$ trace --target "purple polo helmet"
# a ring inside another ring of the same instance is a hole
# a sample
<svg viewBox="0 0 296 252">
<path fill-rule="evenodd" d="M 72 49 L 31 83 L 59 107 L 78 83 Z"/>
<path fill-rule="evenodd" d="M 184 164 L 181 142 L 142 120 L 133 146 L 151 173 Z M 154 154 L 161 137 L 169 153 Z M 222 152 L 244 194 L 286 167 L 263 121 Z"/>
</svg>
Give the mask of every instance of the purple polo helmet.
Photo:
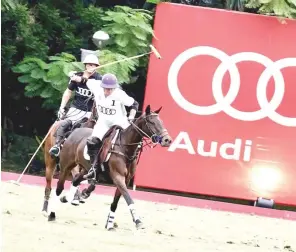
<svg viewBox="0 0 296 252">
<path fill-rule="evenodd" d="M 108 73 L 103 75 L 101 83 L 101 87 L 106 88 L 118 88 L 119 86 L 118 81 L 115 75 L 110 73 Z"/>
</svg>

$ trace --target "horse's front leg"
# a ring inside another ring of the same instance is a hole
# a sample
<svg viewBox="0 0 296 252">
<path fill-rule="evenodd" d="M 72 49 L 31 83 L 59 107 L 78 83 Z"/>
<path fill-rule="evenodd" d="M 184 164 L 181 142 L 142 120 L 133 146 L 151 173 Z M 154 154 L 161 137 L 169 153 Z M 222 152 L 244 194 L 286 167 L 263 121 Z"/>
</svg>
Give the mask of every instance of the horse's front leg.
<svg viewBox="0 0 296 252">
<path fill-rule="evenodd" d="M 84 180 L 85 180 L 84 177 L 85 174 L 84 171 L 82 171 L 75 175 L 75 176 L 72 180 L 71 186 L 69 191 L 67 195 L 64 196 L 60 199 L 62 203 L 72 202 L 73 201 L 76 194 L 78 192 L 80 183 Z"/>
<path fill-rule="evenodd" d="M 112 176 L 111 176 L 115 185 L 116 185 L 119 191 L 124 198 L 130 210 L 132 217 L 133 221 L 136 225 L 136 227 L 137 229 L 144 228 L 143 224 L 136 212 L 136 210 L 134 202 L 129 193 L 125 182 L 125 176 L 122 175 L 118 173 L 117 173 Z M 110 213 L 112 212 L 111 210 Z"/>
<path fill-rule="evenodd" d="M 82 193 L 79 189 L 79 186 L 74 196 L 74 198 L 71 202 L 72 205 L 77 206 L 81 203 L 85 203 L 85 199 L 82 197 Z M 72 174 L 72 178 L 75 178 L 76 175 L 79 174 L 79 168 L 80 168 L 78 164 L 77 166 L 73 168 L 71 172 Z"/>
<path fill-rule="evenodd" d="M 57 183 L 57 187 L 55 191 L 52 193 L 54 193 L 53 197 L 50 198 L 49 205 L 50 213 L 48 217 L 48 221 L 54 221 L 56 218 L 56 212 L 58 208 L 59 204 L 59 198 L 58 198 L 61 194 L 64 189 L 64 185 L 66 178 L 66 171 L 64 170 L 60 175 L 59 179 Z"/>
<path fill-rule="evenodd" d="M 122 195 L 119 189 L 117 187 L 115 193 L 113 200 L 112 204 L 111 202 L 110 210 L 105 227 L 108 230 L 113 230 L 118 227 L 118 225 L 115 221 L 115 214 L 121 195 Z M 126 180 L 126 186 L 128 186 L 130 182 L 131 178 L 131 176 L 129 176 Z"/>
<path fill-rule="evenodd" d="M 117 226 L 117 224 L 115 222 L 115 212 L 117 208 L 118 204 L 119 201 L 122 194 L 118 188 L 116 188 L 115 194 L 113 200 L 113 202 L 111 204 L 110 211 L 108 215 L 107 221 L 105 227 L 108 231 L 114 230 Z"/>
<path fill-rule="evenodd" d="M 84 202 L 91 194 L 95 189 L 96 188 L 95 181 L 93 180 L 91 180 L 90 184 L 87 188 L 83 189 L 82 193 L 81 194 L 80 201 L 81 203 L 83 199 Z"/>
</svg>

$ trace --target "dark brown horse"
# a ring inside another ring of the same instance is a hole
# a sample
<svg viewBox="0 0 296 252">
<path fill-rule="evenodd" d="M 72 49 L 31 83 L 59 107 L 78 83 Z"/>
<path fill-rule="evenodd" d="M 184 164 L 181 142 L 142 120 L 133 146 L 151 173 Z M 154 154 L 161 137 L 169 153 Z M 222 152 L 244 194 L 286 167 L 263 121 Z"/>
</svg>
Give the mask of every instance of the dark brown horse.
<svg viewBox="0 0 296 252">
<path fill-rule="evenodd" d="M 59 164 L 59 158 L 53 158 L 49 153 L 50 148 L 55 144 L 55 136 L 57 128 L 59 127 L 62 121 L 63 120 L 57 121 L 51 126 L 51 128 L 49 129 L 50 133 L 45 141 L 44 152 L 44 156 L 46 168 L 45 176 L 46 180 L 46 184 L 45 191 L 43 207 L 42 212 L 47 213 L 48 207 L 48 202 L 50 197 L 51 191 L 51 186 L 54 173 L 56 169 Z M 80 121 L 82 122 L 80 127 L 91 128 L 93 128 L 96 122 L 97 113 L 96 110 L 95 102 L 94 102 L 91 115 L 89 119 L 85 118 L 84 118 Z M 75 175 L 79 173 L 79 169 L 74 169 L 71 171 L 73 175 L 69 174 L 66 180 L 72 180 L 72 179 Z M 77 122 L 77 125 L 75 122 L 75 124 L 77 128 L 79 122 Z"/>
<path fill-rule="evenodd" d="M 134 176 L 135 172 L 139 153 L 142 147 L 143 137 L 150 139 L 155 144 L 159 143 L 163 147 L 169 147 L 172 141 L 159 116 L 161 108 L 154 112 L 150 111 L 150 104 L 146 108 L 145 113 L 135 120 L 127 129 L 123 130 L 116 126 L 111 128 L 104 137 L 102 146 L 99 153 L 99 160 L 104 161 L 104 166 L 110 177 L 117 188 L 111 206 L 106 225 L 107 230 L 114 230 L 114 221 L 115 213 L 119 200 L 122 194 L 126 201 L 131 213 L 134 222 L 137 228 L 142 228 L 142 223 L 136 212 L 133 201 L 127 189 L 127 185 Z M 73 198 L 81 181 L 88 178 L 94 174 L 94 170 L 90 170 L 90 162 L 84 158 L 84 151 L 87 139 L 92 133 L 92 129 L 83 128 L 79 128 L 74 130 L 65 143 L 60 155 L 60 163 L 61 171 L 55 195 L 51 199 L 49 205 L 50 210 L 49 221 L 55 220 L 56 216 L 56 208 L 58 203 L 69 201 Z M 60 199 L 58 198 L 61 194 L 64 188 L 64 183 L 68 175 L 75 166 L 82 171 L 74 177 L 69 195 Z M 96 170 L 97 174 L 101 171 L 100 167 Z M 86 190 L 85 194 L 90 195 L 91 192 Z M 105 157 L 110 155 L 108 161 Z M 116 139 L 114 143 L 113 139 Z"/>
</svg>

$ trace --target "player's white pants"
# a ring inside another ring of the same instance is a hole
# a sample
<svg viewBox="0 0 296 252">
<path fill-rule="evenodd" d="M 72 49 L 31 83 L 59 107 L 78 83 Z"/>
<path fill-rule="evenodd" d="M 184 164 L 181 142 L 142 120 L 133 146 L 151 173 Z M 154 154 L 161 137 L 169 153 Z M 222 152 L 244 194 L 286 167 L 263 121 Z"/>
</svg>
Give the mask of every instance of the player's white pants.
<svg viewBox="0 0 296 252">
<path fill-rule="evenodd" d="M 94 127 L 92 134 L 92 137 L 96 137 L 102 140 L 107 131 L 113 126 L 116 125 L 120 126 L 124 129 L 126 129 L 130 124 L 128 121 L 127 117 L 122 117 L 118 119 L 115 119 L 111 121 L 109 118 L 108 122 L 104 117 L 100 117 L 99 115 L 99 118 L 97 122 Z"/>
<path fill-rule="evenodd" d="M 89 112 L 77 109 L 78 108 L 71 107 L 70 108 L 65 117 L 65 119 L 69 119 L 71 120 L 73 124 L 78 121 L 85 117 L 90 118 L 91 114 L 91 112 Z"/>
</svg>

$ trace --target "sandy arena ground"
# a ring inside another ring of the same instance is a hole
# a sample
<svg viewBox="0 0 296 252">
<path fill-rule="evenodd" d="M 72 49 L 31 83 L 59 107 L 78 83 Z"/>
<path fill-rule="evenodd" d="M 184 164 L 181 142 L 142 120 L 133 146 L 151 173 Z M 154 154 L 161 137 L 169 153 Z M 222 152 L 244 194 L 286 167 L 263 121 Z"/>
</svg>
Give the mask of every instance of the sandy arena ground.
<svg viewBox="0 0 296 252">
<path fill-rule="evenodd" d="M 86 203 L 76 207 L 69 204 L 61 204 L 57 216 L 56 223 L 49 222 L 41 213 L 44 189 L 41 187 L 24 185 L 18 186 L 6 183 L 2 183 L 1 193 L 3 246 L 1 252 L 49 252 L 103 251 L 130 252 L 134 251 L 169 252 L 173 251 L 198 252 L 222 251 L 227 252 L 277 252 L 281 251 L 288 252 L 296 251 L 296 222 L 285 220 L 201 209 L 141 201 L 136 201 L 138 213 L 143 219 L 146 229 L 142 230 L 136 230 L 129 211 L 123 198 L 121 200 L 117 212 L 116 220 L 119 226 L 115 232 L 107 232 L 104 227 L 112 197 L 93 194 Z"/>
</svg>

